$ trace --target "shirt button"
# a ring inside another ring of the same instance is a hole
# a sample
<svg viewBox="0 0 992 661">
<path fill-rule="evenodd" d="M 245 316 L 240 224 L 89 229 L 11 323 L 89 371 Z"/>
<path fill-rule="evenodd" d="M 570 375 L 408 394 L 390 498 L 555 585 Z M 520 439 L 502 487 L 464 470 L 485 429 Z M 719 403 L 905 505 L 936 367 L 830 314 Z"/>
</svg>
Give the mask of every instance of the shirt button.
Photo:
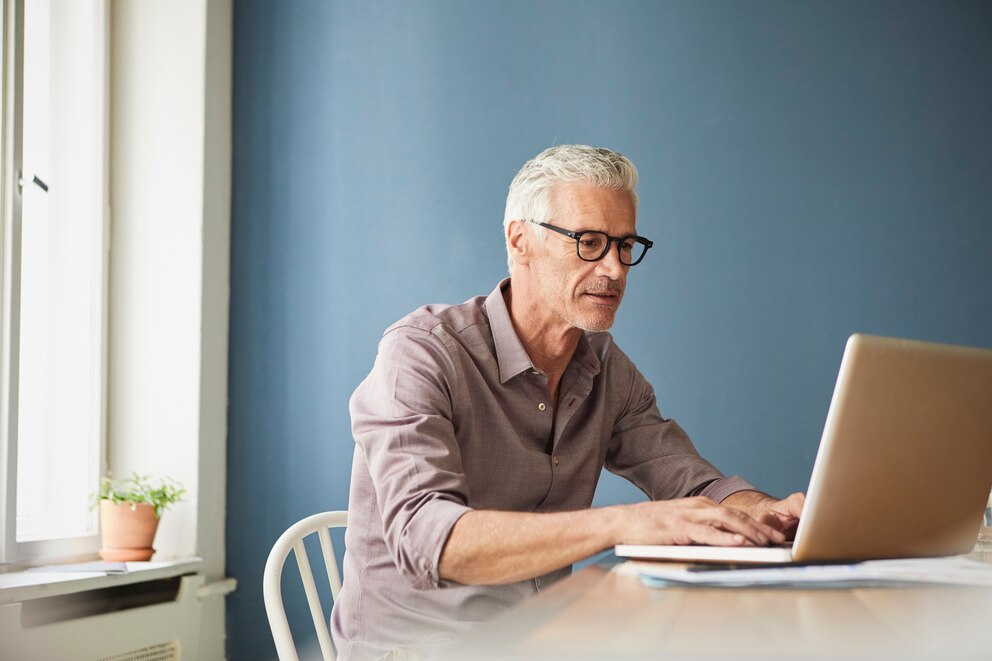
<svg viewBox="0 0 992 661">
<path fill-rule="evenodd" d="M 552 458 L 553 463 L 556 465 L 560 464 L 559 463 L 559 458 L 557 455 L 553 455 Z"/>
<path fill-rule="evenodd" d="M 539 403 L 537 408 L 541 411 L 545 411 L 546 410 L 546 406 L 545 403 L 541 402 L 542 403 Z"/>
</svg>

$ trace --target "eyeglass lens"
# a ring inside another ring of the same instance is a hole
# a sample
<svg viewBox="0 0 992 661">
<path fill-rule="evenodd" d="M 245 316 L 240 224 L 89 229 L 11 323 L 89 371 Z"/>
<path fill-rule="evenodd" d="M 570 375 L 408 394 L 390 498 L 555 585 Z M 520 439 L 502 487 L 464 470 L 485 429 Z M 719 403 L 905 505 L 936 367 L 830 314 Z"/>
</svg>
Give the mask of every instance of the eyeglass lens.
<svg viewBox="0 0 992 661">
<path fill-rule="evenodd" d="M 610 247 L 611 243 L 607 234 L 596 231 L 584 231 L 577 240 L 577 246 L 579 257 L 587 261 L 596 261 L 605 256 Z M 621 264 L 632 265 L 640 261 L 647 249 L 646 245 L 636 240 L 632 237 L 627 237 L 617 241 Z"/>
</svg>

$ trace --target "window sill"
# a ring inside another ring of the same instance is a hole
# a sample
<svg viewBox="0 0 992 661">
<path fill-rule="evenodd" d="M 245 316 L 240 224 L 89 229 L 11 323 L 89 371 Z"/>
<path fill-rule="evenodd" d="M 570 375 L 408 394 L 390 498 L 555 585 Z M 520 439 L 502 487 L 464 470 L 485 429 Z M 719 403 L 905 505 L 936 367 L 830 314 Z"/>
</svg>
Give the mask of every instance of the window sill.
<svg viewBox="0 0 992 661">
<path fill-rule="evenodd" d="M 0 574 L 0 605 L 23 602 L 41 598 L 73 594 L 89 591 L 175 577 L 200 572 L 204 561 L 197 557 L 176 560 L 145 562 L 127 562 L 127 573 L 109 573 L 98 571 L 70 571 L 52 566 Z"/>
</svg>

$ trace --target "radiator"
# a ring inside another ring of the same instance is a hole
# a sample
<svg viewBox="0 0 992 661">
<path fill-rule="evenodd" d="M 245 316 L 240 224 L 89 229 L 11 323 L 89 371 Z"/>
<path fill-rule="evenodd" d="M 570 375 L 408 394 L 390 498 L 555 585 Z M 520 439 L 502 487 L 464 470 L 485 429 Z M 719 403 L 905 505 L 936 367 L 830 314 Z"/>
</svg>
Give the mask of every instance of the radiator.
<svg viewBox="0 0 992 661">
<path fill-rule="evenodd" d="M 205 584 L 203 575 L 188 575 L 175 578 L 57 597 L 46 597 L 0 606 L 0 660 L 91 661 L 191 661 L 197 658 L 203 605 L 196 593 Z"/>
</svg>

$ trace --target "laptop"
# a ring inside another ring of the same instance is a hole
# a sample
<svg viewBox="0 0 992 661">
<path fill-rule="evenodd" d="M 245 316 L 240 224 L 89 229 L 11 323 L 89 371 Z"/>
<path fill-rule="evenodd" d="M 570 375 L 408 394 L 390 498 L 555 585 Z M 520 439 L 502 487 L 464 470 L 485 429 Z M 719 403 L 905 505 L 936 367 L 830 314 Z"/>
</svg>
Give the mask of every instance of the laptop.
<svg viewBox="0 0 992 661">
<path fill-rule="evenodd" d="M 825 563 L 890 558 L 942 556 L 968 553 L 973 549 L 992 487 L 992 350 L 855 334 L 847 342 L 794 542 L 788 547 L 750 547 L 617 545 L 614 553 L 625 558 L 696 562 L 745 563 Z"/>
</svg>

